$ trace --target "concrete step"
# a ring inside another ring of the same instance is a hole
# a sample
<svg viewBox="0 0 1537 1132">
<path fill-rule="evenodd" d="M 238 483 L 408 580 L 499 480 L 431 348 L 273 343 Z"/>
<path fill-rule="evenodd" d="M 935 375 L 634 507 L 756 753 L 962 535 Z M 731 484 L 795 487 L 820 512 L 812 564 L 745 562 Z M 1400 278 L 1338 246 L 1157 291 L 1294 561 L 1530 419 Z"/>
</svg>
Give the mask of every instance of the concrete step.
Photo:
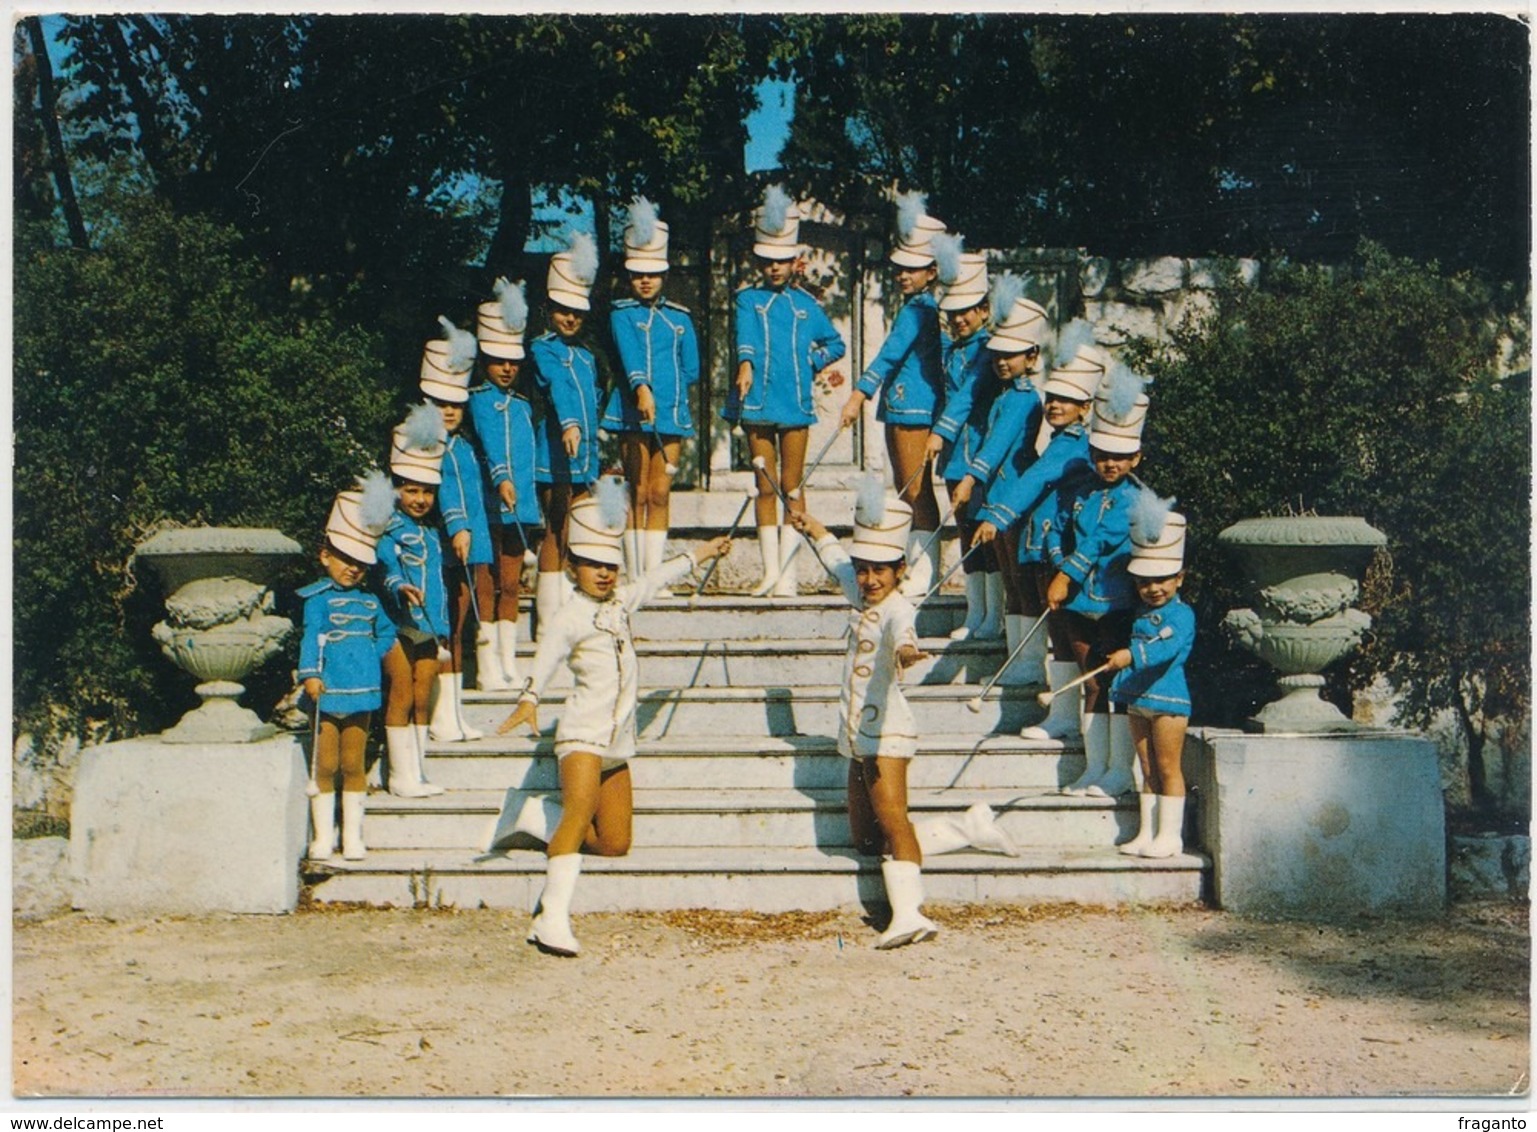
<svg viewBox="0 0 1537 1132">
<path fill-rule="evenodd" d="M 833 736 L 761 736 L 750 744 L 726 743 L 712 736 L 671 735 L 640 741 L 631 768 L 636 788 L 712 791 L 739 789 L 800 790 L 845 789 L 849 761 L 838 754 Z M 924 736 L 918 755 L 909 766 L 910 789 L 999 789 L 1043 794 L 1075 779 L 1083 770 L 1082 749 L 1049 742 L 1028 743 L 1017 737 L 938 733 Z M 486 739 L 464 743 L 432 745 L 427 761 L 427 778 L 451 790 L 557 790 L 558 776 L 552 737 L 499 737 L 490 734 Z"/>
<path fill-rule="evenodd" d="M 642 679 L 650 687 L 734 687 L 836 684 L 842 676 L 847 648 L 842 637 L 758 640 L 635 640 L 635 651 Z M 981 684 L 991 677 L 1006 657 L 1001 641 L 953 641 L 946 637 L 920 639 L 920 648 L 930 656 L 905 671 L 905 685 L 966 683 Z M 563 665 L 557 668 L 550 690 L 567 690 L 573 685 L 570 669 Z M 531 669 L 534 647 L 529 644 L 519 662 L 525 676 Z"/>
<path fill-rule="evenodd" d="M 840 594 L 806 594 L 792 598 L 752 598 L 739 595 L 709 595 L 694 599 L 672 596 L 658 597 L 632 615 L 632 631 L 637 641 L 686 640 L 736 641 L 757 640 L 842 639 L 846 630 L 850 607 Z M 945 638 L 964 619 L 965 599 L 940 593 L 928 599 L 918 610 L 917 629 L 920 638 Z"/>
<path fill-rule="evenodd" d="M 777 912 L 886 904 L 878 862 L 838 849 L 672 848 L 645 846 L 622 858 L 585 857 L 573 902 L 573 913 L 691 908 Z M 1105 906 L 1199 902 L 1209 858 L 1193 853 L 1157 861 L 1122 856 L 1110 847 L 1077 850 L 1052 847 L 1025 851 L 1018 859 L 978 853 L 960 853 L 934 857 L 924 864 L 923 881 L 927 902 L 1070 902 Z M 409 906 L 418 903 L 460 907 L 531 908 L 543 886 L 545 859 L 535 851 L 483 854 L 468 850 L 371 849 L 364 861 L 305 866 L 313 899 L 323 902 L 358 902 L 380 906 Z"/>
<path fill-rule="evenodd" d="M 724 746 L 751 745 L 766 736 L 837 735 L 839 727 L 839 687 L 829 684 L 797 684 L 782 686 L 683 687 L 643 687 L 639 694 L 636 717 L 637 735 L 647 739 L 688 736 L 711 736 Z M 982 691 L 977 684 L 903 685 L 923 734 L 1018 734 L 1023 727 L 1040 722 L 1047 712 L 1036 700 L 1037 689 L 994 688 L 973 712 L 967 703 Z M 463 704 L 468 725 L 491 735 L 516 703 L 516 692 L 466 692 Z M 552 734 L 566 698 L 557 691 L 542 697 L 539 714 L 540 728 Z"/>
<path fill-rule="evenodd" d="M 634 796 L 634 839 L 637 844 L 661 847 L 699 847 L 718 846 L 780 848 L 814 845 L 830 850 L 852 847 L 844 789 L 775 790 L 771 789 L 636 789 Z M 999 824 L 1019 846 L 1089 849 L 1114 844 L 1135 835 L 1138 818 L 1134 801 L 1076 797 L 1002 789 L 935 790 L 911 790 L 908 809 L 914 821 L 933 816 L 959 816 L 969 806 L 980 801 L 993 807 Z M 546 791 L 511 788 L 507 790 L 451 791 L 433 799 L 405 800 L 376 792 L 368 800 L 367 841 L 372 849 L 409 849 L 488 847 L 501 812 L 515 817 L 525 797 Z"/>
</svg>

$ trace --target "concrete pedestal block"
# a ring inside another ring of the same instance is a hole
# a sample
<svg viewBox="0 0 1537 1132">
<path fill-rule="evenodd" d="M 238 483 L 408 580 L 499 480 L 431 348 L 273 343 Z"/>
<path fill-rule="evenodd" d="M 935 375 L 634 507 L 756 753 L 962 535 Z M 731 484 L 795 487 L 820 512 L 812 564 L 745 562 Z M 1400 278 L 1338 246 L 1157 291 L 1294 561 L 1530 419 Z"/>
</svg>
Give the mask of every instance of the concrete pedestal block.
<svg viewBox="0 0 1537 1132">
<path fill-rule="evenodd" d="M 220 912 L 279 913 L 292 911 L 298 902 L 298 864 L 307 846 L 307 771 L 300 742 L 289 735 L 256 742 L 195 746 L 164 743 L 154 736 L 88 748 L 82 754 L 71 811 L 70 868 L 74 908 L 118 916 Z"/>
<path fill-rule="evenodd" d="M 1364 912 L 1419 916 L 1442 915 L 1447 897 L 1444 810 L 1435 745 L 1427 739 L 1402 733 L 1372 732 L 1337 735 L 1259 735 L 1216 729 L 1194 729 L 1187 740 L 1186 760 L 1200 788 L 1203 840 L 1213 862 L 1214 895 L 1219 906 L 1230 911 L 1306 919 L 1335 919 Z"/>
</svg>

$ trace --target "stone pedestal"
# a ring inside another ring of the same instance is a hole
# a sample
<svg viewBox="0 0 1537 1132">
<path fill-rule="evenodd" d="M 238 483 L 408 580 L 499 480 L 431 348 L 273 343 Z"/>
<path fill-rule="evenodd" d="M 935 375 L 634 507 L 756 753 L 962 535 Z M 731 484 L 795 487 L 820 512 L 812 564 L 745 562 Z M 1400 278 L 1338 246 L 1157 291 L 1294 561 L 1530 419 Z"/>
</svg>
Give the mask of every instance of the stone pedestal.
<svg viewBox="0 0 1537 1132">
<path fill-rule="evenodd" d="M 1362 732 L 1340 735 L 1257 735 L 1219 729 L 1192 729 L 1184 758 L 1201 792 L 1200 822 L 1203 841 L 1213 860 L 1214 897 L 1221 908 L 1237 912 L 1305 919 L 1337 919 L 1364 913 L 1424 916 L 1442 915 L 1447 901 L 1444 810 L 1435 746 L 1428 739 L 1400 732 Z"/>
<path fill-rule="evenodd" d="M 85 749 L 81 758 L 71 812 L 70 868 L 74 907 L 94 913 L 125 916 L 219 912 L 282 913 L 294 910 L 298 900 L 298 864 L 307 847 L 307 772 L 300 741 L 287 735 L 256 742 L 200 745 L 168 744 L 153 736 Z"/>
</svg>

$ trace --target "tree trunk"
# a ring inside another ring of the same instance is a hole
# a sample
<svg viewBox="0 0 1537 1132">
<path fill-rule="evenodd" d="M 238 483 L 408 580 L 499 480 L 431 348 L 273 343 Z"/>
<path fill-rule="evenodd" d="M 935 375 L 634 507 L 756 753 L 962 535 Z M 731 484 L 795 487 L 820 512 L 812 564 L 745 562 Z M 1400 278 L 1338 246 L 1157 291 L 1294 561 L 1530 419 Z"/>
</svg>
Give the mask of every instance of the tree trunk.
<svg viewBox="0 0 1537 1132">
<path fill-rule="evenodd" d="M 1495 808 L 1495 800 L 1489 789 L 1487 770 L 1484 758 L 1485 736 L 1481 727 L 1475 726 L 1474 720 L 1481 717 L 1478 704 L 1469 702 L 1471 696 L 1476 695 L 1476 683 L 1471 688 L 1467 679 L 1459 679 L 1457 683 L 1456 712 L 1467 743 L 1467 771 L 1470 800 L 1476 810 L 1488 812 Z"/>
<path fill-rule="evenodd" d="M 156 184 L 167 196 L 173 196 L 153 100 L 150 96 L 133 58 L 121 25 L 117 20 L 109 18 L 103 21 L 103 32 L 109 46 L 118 76 L 127 94 L 130 106 L 138 125 L 139 146 Z"/>
<path fill-rule="evenodd" d="M 487 273 L 493 279 L 500 274 L 511 278 L 519 276 L 524 269 L 524 253 L 530 232 L 532 219 L 532 186 L 525 175 L 505 169 L 500 170 L 502 187 L 498 224 L 487 253 L 486 262 Z"/>
<path fill-rule="evenodd" d="M 40 19 L 33 16 L 24 18 L 36 60 L 41 121 L 48 141 L 53 178 L 73 246 L 82 249 L 89 248 L 88 236 L 77 201 L 59 126 L 52 68 Z"/>
</svg>

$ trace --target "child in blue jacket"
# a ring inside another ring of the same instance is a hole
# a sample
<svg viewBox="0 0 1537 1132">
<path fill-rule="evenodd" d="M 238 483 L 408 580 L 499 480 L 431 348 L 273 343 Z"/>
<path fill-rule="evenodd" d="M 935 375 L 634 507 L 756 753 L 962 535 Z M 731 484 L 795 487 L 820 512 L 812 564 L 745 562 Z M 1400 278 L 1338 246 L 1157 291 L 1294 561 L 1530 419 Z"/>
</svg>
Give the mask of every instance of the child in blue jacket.
<svg viewBox="0 0 1537 1132">
<path fill-rule="evenodd" d="M 345 860 L 360 860 L 366 853 L 362 832 L 366 786 L 364 759 L 370 713 L 381 706 L 381 661 L 395 642 L 395 628 L 376 596 L 360 586 L 376 557 L 375 547 L 391 506 L 389 483 L 381 476 L 372 476 L 360 490 L 339 493 L 329 515 L 319 559 L 327 576 L 297 591 L 304 604 L 298 673 L 304 697 L 314 704 L 317 720 L 311 763 L 311 811 L 313 834 L 309 849 L 310 859 L 325 860 L 335 851 L 336 779 L 341 777 L 342 849 Z"/>
<path fill-rule="evenodd" d="M 1140 824 L 1136 837 L 1118 847 L 1122 854 L 1161 859 L 1183 853 L 1182 829 L 1186 794 L 1181 762 L 1191 703 L 1183 668 L 1195 641 L 1196 621 L 1193 610 L 1178 597 L 1184 574 L 1185 519 L 1147 492 L 1133 515 L 1133 555 L 1128 567 L 1140 599 L 1128 647 L 1112 652 L 1107 659 L 1116 673 L 1109 692 L 1113 702 L 1127 709 L 1131 737 L 1144 778 L 1139 798 Z"/>
</svg>

